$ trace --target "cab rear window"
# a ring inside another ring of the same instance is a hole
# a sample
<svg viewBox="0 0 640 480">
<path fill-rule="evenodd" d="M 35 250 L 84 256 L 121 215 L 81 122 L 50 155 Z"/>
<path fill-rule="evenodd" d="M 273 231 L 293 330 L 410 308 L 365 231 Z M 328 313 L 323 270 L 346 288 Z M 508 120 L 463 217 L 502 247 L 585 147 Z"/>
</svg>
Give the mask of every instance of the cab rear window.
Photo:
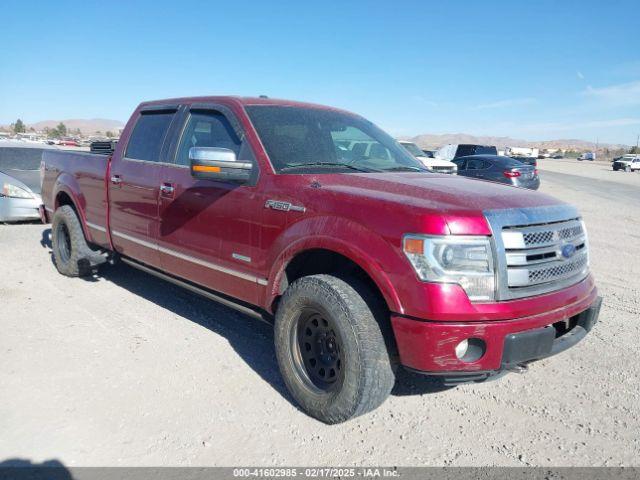
<svg viewBox="0 0 640 480">
<path fill-rule="evenodd" d="M 125 156 L 130 159 L 159 162 L 163 144 L 175 113 L 173 112 L 155 112 L 153 113 L 143 113 L 139 118 L 134 128 L 127 145 Z"/>
</svg>

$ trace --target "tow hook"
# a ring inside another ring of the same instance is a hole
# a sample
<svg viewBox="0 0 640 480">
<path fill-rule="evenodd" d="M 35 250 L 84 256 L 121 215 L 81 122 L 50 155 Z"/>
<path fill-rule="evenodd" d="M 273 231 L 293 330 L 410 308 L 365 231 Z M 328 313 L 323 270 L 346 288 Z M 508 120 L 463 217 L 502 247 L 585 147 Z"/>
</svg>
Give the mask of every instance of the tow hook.
<svg viewBox="0 0 640 480">
<path fill-rule="evenodd" d="M 515 373 L 522 374 L 526 373 L 528 370 L 528 365 L 524 364 L 515 364 L 507 367 L 506 369 L 511 372 Z"/>
</svg>

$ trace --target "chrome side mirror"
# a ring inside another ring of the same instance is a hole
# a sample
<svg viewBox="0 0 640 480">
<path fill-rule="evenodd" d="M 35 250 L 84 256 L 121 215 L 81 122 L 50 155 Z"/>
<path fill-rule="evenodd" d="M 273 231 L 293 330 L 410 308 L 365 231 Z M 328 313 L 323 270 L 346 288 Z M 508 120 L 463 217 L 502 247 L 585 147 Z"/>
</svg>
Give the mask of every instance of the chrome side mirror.
<svg viewBox="0 0 640 480">
<path fill-rule="evenodd" d="M 253 166 L 252 162 L 244 162 L 238 161 L 234 152 L 230 149 L 214 147 L 193 147 L 189 149 L 190 168 L 191 174 L 194 178 L 223 181 L 230 181 L 244 183 L 249 180 Z"/>
</svg>

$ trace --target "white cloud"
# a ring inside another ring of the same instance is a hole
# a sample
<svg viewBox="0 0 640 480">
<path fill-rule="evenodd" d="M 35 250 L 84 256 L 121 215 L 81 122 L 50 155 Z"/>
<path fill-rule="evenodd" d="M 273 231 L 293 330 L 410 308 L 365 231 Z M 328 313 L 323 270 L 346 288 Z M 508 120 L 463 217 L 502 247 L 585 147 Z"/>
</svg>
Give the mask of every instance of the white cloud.
<svg viewBox="0 0 640 480">
<path fill-rule="evenodd" d="M 581 80 L 585 80 L 583 79 L 585 78 L 582 72 L 578 71 L 576 71 L 576 73 L 577 77 Z"/>
<path fill-rule="evenodd" d="M 508 108 L 510 107 L 528 105 L 532 104 L 536 102 L 536 98 L 517 98 L 513 99 L 507 99 L 484 104 L 480 104 L 475 106 L 474 108 L 479 110 L 484 109 Z"/>
<path fill-rule="evenodd" d="M 594 88 L 590 86 L 582 92 L 585 96 L 600 100 L 608 104 L 617 106 L 622 105 L 633 105 L 640 104 L 640 81 L 636 81 L 599 88 Z"/>
</svg>

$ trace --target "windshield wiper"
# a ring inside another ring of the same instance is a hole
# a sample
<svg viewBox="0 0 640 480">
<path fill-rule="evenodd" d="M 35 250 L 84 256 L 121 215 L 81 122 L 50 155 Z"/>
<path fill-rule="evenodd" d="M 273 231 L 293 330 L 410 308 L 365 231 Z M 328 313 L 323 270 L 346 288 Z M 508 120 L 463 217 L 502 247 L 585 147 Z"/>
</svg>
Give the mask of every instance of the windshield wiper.
<svg viewBox="0 0 640 480">
<path fill-rule="evenodd" d="M 420 172 L 424 171 L 428 171 L 427 169 L 418 167 L 416 166 L 398 166 L 382 170 L 385 171 L 420 171 Z"/>
<path fill-rule="evenodd" d="M 367 169 L 347 164 L 335 162 L 313 162 L 309 163 L 289 164 L 279 170 L 284 171 L 298 168 L 315 167 L 339 167 L 367 173 L 374 172 L 378 172 L 381 170 Z"/>
</svg>

